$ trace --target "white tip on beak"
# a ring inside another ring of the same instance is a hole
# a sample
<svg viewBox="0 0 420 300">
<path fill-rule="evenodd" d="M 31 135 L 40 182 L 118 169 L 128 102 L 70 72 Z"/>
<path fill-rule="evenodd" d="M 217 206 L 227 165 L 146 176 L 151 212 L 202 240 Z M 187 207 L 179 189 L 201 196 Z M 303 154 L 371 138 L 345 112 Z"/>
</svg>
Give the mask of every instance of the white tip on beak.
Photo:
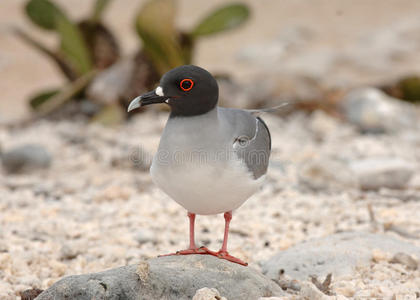
<svg viewBox="0 0 420 300">
<path fill-rule="evenodd" d="M 158 86 L 155 90 L 156 95 L 161 96 L 163 97 L 164 95 L 162 87 Z"/>
<path fill-rule="evenodd" d="M 140 107 L 140 102 L 142 97 L 140 96 L 136 97 L 134 100 L 133 99 L 130 103 L 128 107 L 127 112 L 129 112 L 135 109 Z"/>
</svg>

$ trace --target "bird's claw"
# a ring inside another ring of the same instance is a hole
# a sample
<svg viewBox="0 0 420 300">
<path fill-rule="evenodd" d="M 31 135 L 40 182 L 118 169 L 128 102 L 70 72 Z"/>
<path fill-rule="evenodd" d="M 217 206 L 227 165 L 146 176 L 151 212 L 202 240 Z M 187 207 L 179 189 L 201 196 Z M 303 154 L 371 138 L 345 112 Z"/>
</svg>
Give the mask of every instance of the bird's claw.
<svg viewBox="0 0 420 300">
<path fill-rule="evenodd" d="M 217 252 L 216 251 L 216 256 L 221 259 L 224 259 L 241 265 L 246 266 L 249 264 L 241 260 L 240 259 L 230 255 L 227 251 L 223 251 L 221 250 Z"/>
<path fill-rule="evenodd" d="M 159 257 L 168 256 L 178 255 L 182 255 L 201 254 L 207 254 L 214 255 L 215 252 L 214 252 L 203 246 L 199 248 L 191 248 L 183 250 L 175 251 L 177 252 L 163 255 L 159 255 Z"/>
<path fill-rule="evenodd" d="M 249 264 L 235 257 L 230 255 L 227 251 L 223 251 L 221 250 L 217 252 L 209 250 L 207 247 L 202 246 L 198 248 L 192 248 L 176 251 L 178 252 L 163 255 L 159 255 L 159 257 L 178 255 L 190 255 L 195 254 L 206 255 L 210 255 L 223 259 L 227 260 L 231 262 L 246 266 Z"/>
</svg>

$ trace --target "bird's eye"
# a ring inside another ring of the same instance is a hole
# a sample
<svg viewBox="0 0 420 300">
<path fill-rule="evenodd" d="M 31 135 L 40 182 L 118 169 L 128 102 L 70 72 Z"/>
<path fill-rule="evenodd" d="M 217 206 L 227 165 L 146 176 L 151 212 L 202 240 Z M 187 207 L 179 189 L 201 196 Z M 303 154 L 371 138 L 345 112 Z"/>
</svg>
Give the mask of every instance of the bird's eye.
<svg viewBox="0 0 420 300">
<path fill-rule="evenodd" d="M 184 91 L 190 91 L 194 85 L 194 81 L 191 79 L 183 79 L 180 83 L 180 88 Z"/>
</svg>

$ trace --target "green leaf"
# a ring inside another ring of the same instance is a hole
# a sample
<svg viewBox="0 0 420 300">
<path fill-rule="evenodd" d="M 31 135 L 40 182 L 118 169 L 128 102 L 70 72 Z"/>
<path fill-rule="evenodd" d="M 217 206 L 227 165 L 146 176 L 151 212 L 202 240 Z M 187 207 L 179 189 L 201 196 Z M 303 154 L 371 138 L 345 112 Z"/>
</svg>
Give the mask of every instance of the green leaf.
<svg viewBox="0 0 420 300">
<path fill-rule="evenodd" d="M 92 60 L 88 48 L 78 27 L 70 21 L 64 13 L 49 0 L 30 0 L 26 6 L 26 12 L 33 22 L 43 28 L 51 30 L 56 30 L 60 36 L 61 42 L 61 52 L 59 55 L 64 57 L 65 61 L 64 65 L 69 66 L 69 69 L 74 70 L 77 74 L 78 77 L 92 69 Z"/>
<path fill-rule="evenodd" d="M 85 74 L 92 69 L 92 60 L 86 44 L 84 40 L 81 32 L 78 27 L 66 18 L 62 17 L 57 19 L 57 30 L 60 36 L 61 40 L 61 51 L 66 58 L 79 75 Z"/>
<path fill-rule="evenodd" d="M 175 19 L 175 2 L 172 0 L 151 0 L 144 4 L 136 19 L 136 29 L 143 42 L 143 47 L 147 55 L 152 61 L 159 73 L 163 74 L 169 70 L 185 63 L 180 45 L 178 39 L 178 32 L 175 27 L 174 23 Z"/>
<path fill-rule="evenodd" d="M 29 101 L 31 108 L 35 110 L 49 100 L 54 96 L 59 93 L 59 90 L 57 89 L 51 89 L 53 90 L 49 90 L 41 92 L 32 97 Z"/>
<path fill-rule="evenodd" d="M 86 88 L 91 81 L 96 75 L 98 72 L 94 70 L 78 78 L 73 82 L 69 83 L 57 93 L 49 98 L 37 107 L 37 116 L 39 117 L 44 116 L 52 112 L 81 92 Z"/>
<path fill-rule="evenodd" d="M 100 21 L 102 14 L 107 6 L 108 6 L 111 0 L 96 0 L 95 3 L 91 20 L 96 23 Z"/>
<path fill-rule="evenodd" d="M 32 22 L 42 28 L 48 30 L 52 30 L 56 29 L 56 16 L 65 16 L 63 12 L 54 4 L 50 1 L 46 0 L 31 0 L 26 3 L 25 10 L 26 13 Z"/>
<path fill-rule="evenodd" d="M 416 76 L 412 76 L 404 78 L 396 85 L 398 85 L 402 92 L 402 98 L 410 102 L 420 102 L 420 77 Z"/>
<path fill-rule="evenodd" d="M 43 44 L 36 40 L 28 34 L 18 28 L 14 28 L 14 33 L 25 42 L 50 58 L 55 62 L 66 77 L 71 81 L 76 80 L 77 76 L 74 71 L 64 58 L 60 55 L 52 51 L 45 46 Z"/>
<path fill-rule="evenodd" d="M 239 26 L 246 21 L 249 17 L 250 12 L 248 7 L 243 4 L 231 4 L 214 11 L 210 14 L 200 23 L 194 29 L 191 34 L 194 37 L 209 35 L 229 30 Z"/>
</svg>

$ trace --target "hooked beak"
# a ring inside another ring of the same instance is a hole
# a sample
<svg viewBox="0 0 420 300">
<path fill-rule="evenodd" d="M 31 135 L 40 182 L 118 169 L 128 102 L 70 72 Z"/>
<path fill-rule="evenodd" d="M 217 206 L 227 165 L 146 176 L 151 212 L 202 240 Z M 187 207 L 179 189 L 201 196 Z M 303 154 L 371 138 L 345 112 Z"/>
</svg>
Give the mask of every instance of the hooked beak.
<svg viewBox="0 0 420 300">
<path fill-rule="evenodd" d="M 128 107 L 127 112 L 129 112 L 133 110 L 142 106 L 149 105 L 149 104 L 162 103 L 166 101 L 169 98 L 165 96 L 160 96 L 156 94 L 155 90 L 153 90 L 135 98 L 135 99 L 131 101 Z"/>
</svg>

